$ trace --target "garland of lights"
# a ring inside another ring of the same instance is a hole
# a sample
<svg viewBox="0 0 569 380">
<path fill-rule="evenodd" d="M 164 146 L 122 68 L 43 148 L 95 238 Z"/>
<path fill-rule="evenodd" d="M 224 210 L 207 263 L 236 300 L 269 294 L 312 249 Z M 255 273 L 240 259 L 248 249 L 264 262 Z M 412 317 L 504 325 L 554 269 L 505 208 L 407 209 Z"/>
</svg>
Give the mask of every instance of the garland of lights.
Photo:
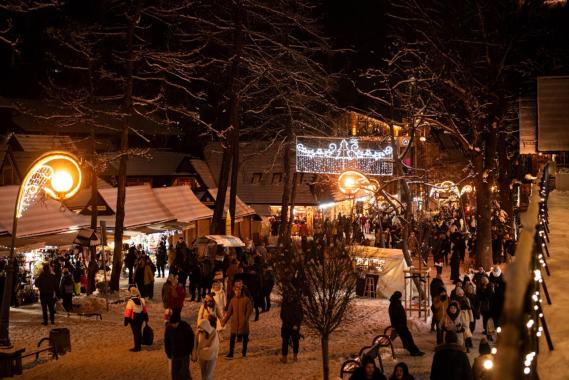
<svg viewBox="0 0 569 380">
<path fill-rule="evenodd" d="M 339 174 L 347 170 L 354 170 L 369 175 L 373 175 L 386 176 L 393 175 L 393 148 L 389 145 L 380 150 L 369 148 L 360 148 L 360 142 L 357 138 L 343 139 L 326 139 L 314 137 L 298 137 L 296 144 L 296 168 L 297 172 L 301 172 L 323 174 Z M 363 143 L 369 145 L 377 142 L 364 140 Z M 306 145 L 310 143 L 314 145 L 310 147 Z"/>
<path fill-rule="evenodd" d="M 38 196 L 52 176 L 54 172 L 52 167 L 44 165 L 40 165 L 32 171 L 30 178 L 23 186 L 22 199 L 17 213 L 17 217 L 20 218 L 25 212 L 28 209 L 34 204 L 38 197 Z"/>
</svg>

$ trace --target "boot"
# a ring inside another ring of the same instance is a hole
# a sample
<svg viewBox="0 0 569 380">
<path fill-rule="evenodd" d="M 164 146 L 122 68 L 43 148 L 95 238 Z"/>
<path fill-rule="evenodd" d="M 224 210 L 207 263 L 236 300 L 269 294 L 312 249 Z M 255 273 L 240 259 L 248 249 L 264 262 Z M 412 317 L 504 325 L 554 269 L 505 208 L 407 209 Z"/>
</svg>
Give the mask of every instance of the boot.
<svg viewBox="0 0 569 380">
<path fill-rule="evenodd" d="M 298 354 L 294 353 L 293 355 L 293 359 L 295 362 L 298 361 Z"/>
<path fill-rule="evenodd" d="M 281 363 L 286 364 L 287 362 L 287 356 L 282 356 L 280 359 Z"/>
</svg>

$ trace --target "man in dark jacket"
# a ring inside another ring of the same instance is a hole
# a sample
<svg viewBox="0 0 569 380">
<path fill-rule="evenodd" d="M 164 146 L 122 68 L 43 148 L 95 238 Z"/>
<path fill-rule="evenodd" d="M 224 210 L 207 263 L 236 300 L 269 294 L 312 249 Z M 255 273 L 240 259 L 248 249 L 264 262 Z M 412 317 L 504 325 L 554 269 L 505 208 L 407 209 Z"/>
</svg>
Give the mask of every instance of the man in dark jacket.
<svg viewBox="0 0 569 380">
<path fill-rule="evenodd" d="M 391 325 L 395 330 L 403 343 L 403 347 L 409 351 L 412 356 L 420 356 L 424 355 L 415 344 L 412 335 L 407 326 L 407 319 L 405 310 L 401 303 L 402 292 L 397 291 L 390 297 L 389 313 Z"/>
<path fill-rule="evenodd" d="M 436 277 L 431 281 L 430 288 L 430 292 L 431 300 L 432 300 L 440 295 L 442 291 L 446 291 L 446 289 L 440 273 L 437 273 Z M 431 330 L 431 331 L 435 331 L 436 320 L 432 317 Z M 434 307 L 432 304 L 431 309 L 431 310 L 434 314 Z"/>
<path fill-rule="evenodd" d="M 194 333 L 190 325 L 185 322 L 180 320 L 180 314 L 173 313 L 165 330 L 164 346 L 167 357 L 171 360 L 171 372 L 172 380 L 191 380 L 190 367 L 190 355 L 193 349 L 194 341 Z"/>
<path fill-rule="evenodd" d="M 40 295 L 40 299 L 42 310 L 43 320 L 42 324 L 47 326 L 48 322 L 47 311 L 49 309 L 51 324 L 54 324 L 55 306 L 55 300 L 59 286 L 55 275 L 51 273 L 51 269 L 49 264 L 44 264 L 42 273 L 35 279 L 35 286 L 39 289 Z"/>
<path fill-rule="evenodd" d="M 286 363 L 287 359 L 289 342 L 292 340 L 293 350 L 293 357 L 294 361 L 298 360 L 297 357 L 299 351 L 300 327 L 303 320 L 303 312 L 299 297 L 296 297 L 290 294 L 283 294 L 280 317 L 282 321 L 281 331 L 282 345 L 282 355 L 281 362 Z"/>
<path fill-rule="evenodd" d="M 128 270 L 129 281 L 129 285 L 134 283 L 134 266 L 137 260 L 136 249 L 134 245 L 131 245 L 128 249 L 128 251 L 124 261 L 125 265 Z"/>
<path fill-rule="evenodd" d="M 433 380 L 473 380 L 473 375 L 468 357 L 463 346 L 458 344 L 458 338 L 456 332 L 452 331 L 447 331 L 445 337 L 445 343 L 436 347 L 436 351 L 433 358 L 430 379 Z"/>
</svg>

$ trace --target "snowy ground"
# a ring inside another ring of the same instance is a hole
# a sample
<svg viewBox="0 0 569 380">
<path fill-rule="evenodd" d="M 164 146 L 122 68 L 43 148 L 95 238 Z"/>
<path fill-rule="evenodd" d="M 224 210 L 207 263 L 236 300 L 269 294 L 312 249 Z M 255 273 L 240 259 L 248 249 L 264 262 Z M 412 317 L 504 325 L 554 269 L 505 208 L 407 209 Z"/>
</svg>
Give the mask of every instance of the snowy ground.
<svg viewBox="0 0 569 380">
<path fill-rule="evenodd" d="M 123 326 L 123 305 L 111 305 L 111 312 L 103 314 L 103 320 L 88 320 L 57 314 L 55 327 L 66 327 L 70 329 L 72 341 L 72 351 L 56 361 L 51 360 L 24 370 L 23 379 L 111 380 L 124 379 L 168 379 L 168 365 L 163 349 L 162 305 L 157 301 L 149 301 L 150 322 L 155 331 L 155 344 L 139 353 L 128 352 L 132 345 L 131 329 Z M 238 358 L 228 361 L 223 358 L 228 349 L 228 338 L 222 342 L 216 372 L 216 379 L 230 379 L 242 380 L 265 379 L 269 373 L 272 378 L 308 380 L 321 378 L 319 338 L 304 328 L 303 333 L 306 337 L 301 343 L 300 361 L 283 364 L 279 362 L 280 338 L 280 309 L 276 297 L 270 312 L 262 314 L 259 322 L 251 322 L 250 351 L 246 359 Z M 351 356 L 357 354 L 362 347 L 370 345 L 373 338 L 390 324 L 387 311 L 388 301 L 381 299 L 357 299 L 354 304 L 349 321 L 332 336 L 330 349 L 332 378 L 338 378 L 341 363 Z M 428 379 L 435 343 L 435 335 L 430 331 L 430 323 L 416 320 L 415 316 L 413 331 L 417 344 L 427 354 L 421 358 L 412 357 L 403 349 L 399 340 L 395 342 L 397 360 L 393 360 L 389 351 L 382 354 L 387 375 L 391 375 L 394 365 L 399 361 L 406 361 L 417 380 Z M 50 327 L 41 326 L 41 311 L 39 304 L 11 310 L 11 336 L 17 347 L 25 347 L 29 350 L 33 349 L 39 339 L 48 335 Z M 182 317 L 194 324 L 199 304 L 186 301 Z M 476 349 L 470 356 L 472 361 L 476 355 L 480 334 L 478 328 L 474 341 Z M 199 370 L 193 362 L 191 368 L 194 379 L 200 379 Z M 157 279 L 155 293 L 159 294 L 163 279 Z M 237 358 L 241 348 L 237 346 Z"/>
<path fill-rule="evenodd" d="M 565 380 L 569 378 L 566 368 L 569 358 L 569 317 L 569 293 L 566 288 L 569 275 L 569 237 L 567 217 L 569 210 L 569 192 L 561 192 L 555 191 L 549 196 L 550 232 L 550 242 L 549 249 L 551 256 L 548 261 L 552 276 L 545 279 L 553 304 L 544 306 L 544 313 L 555 348 L 554 352 L 549 352 L 545 339 L 540 339 L 540 353 L 538 357 L 538 371 L 541 379 L 554 380 Z"/>
</svg>

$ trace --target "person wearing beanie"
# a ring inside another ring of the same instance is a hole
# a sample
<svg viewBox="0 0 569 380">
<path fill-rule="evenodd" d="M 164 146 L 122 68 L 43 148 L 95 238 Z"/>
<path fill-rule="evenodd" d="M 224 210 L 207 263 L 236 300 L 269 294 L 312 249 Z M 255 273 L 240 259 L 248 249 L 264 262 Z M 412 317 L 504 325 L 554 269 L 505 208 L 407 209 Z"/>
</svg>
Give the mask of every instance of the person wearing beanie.
<svg viewBox="0 0 569 380">
<path fill-rule="evenodd" d="M 348 380 L 387 380 L 386 376 L 376 367 L 374 359 L 368 356 L 363 357 L 361 365 L 354 372 Z"/>
<path fill-rule="evenodd" d="M 141 351 L 142 329 L 143 322 L 148 322 L 148 314 L 144 298 L 141 297 L 139 290 L 135 287 L 131 287 L 130 292 L 131 296 L 126 305 L 124 313 L 124 326 L 130 325 L 132 330 L 134 342 L 134 347 L 129 351 L 133 352 L 137 352 Z"/>
<path fill-rule="evenodd" d="M 408 350 L 412 356 L 421 356 L 425 354 L 415 345 L 412 335 L 407 326 L 407 318 L 405 310 L 401 303 L 402 292 L 397 291 L 393 293 L 390 299 L 389 311 L 389 315 L 392 328 L 397 332 L 397 334 L 401 339 L 404 348 Z"/>
<path fill-rule="evenodd" d="M 475 359 L 472 367 L 473 375 L 474 380 L 492 380 L 492 369 L 494 365 L 493 360 L 493 356 L 491 352 L 490 346 L 486 338 L 482 338 L 480 342 L 479 348 L 479 352 L 480 356 Z"/>
<path fill-rule="evenodd" d="M 467 349 L 467 353 L 473 347 L 472 338 L 472 333 L 470 329 L 470 326 L 474 318 L 470 301 L 466 295 L 464 289 L 460 288 L 457 288 L 456 295 L 456 301 L 458 304 L 461 311 L 461 315 L 464 325 L 464 331 L 465 345 Z"/>
<path fill-rule="evenodd" d="M 458 344 L 458 337 L 455 331 L 447 331 L 445 334 L 445 343 L 436 347 L 432 362 L 430 378 L 432 380 L 473 380 L 473 375 L 468 357 L 464 350 L 464 347 L 460 344 Z"/>
<path fill-rule="evenodd" d="M 164 346 L 165 352 L 170 362 L 171 376 L 172 380 L 191 380 L 190 365 L 190 356 L 194 347 L 194 333 L 190 325 L 180 319 L 179 313 L 173 313 L 165 330 L 164 341 Z"/>
</svg>

